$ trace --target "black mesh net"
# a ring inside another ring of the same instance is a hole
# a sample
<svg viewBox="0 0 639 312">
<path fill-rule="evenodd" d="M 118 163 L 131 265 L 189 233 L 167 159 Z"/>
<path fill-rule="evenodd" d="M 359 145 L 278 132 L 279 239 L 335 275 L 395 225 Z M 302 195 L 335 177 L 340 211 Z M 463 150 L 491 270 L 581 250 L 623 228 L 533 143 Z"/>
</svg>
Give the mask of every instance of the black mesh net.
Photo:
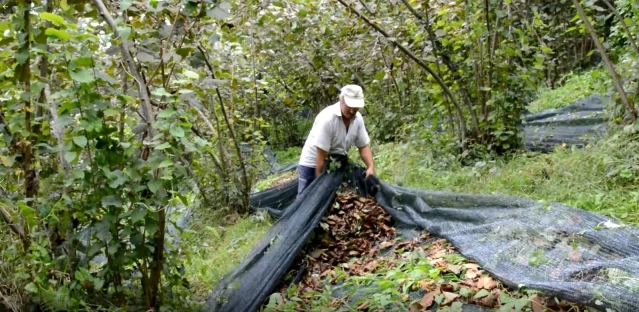
<svg viewBox="0 0 639 312">
<path fill-rule="evenodd" d="M 524 145 L 529 150 L 545 152 L 552 152 L 556 146 L 577 147 L 582 147 L 604 134 L 608 128 L 606 120 L 606 103 L 611 99 L 598 95 L 593 95 L 576 102 L 568 106 L 557 109 L 550 109 L 539 113 L 526 115 L 522 116 L 522 124 L 520 128 Z"/>
<path fill-rule="evenodd" d="M 639 306 L 639 229 L 624 225 L 604 216 L 556 203 L 545 203 L 508 196 L 492 195 L 477 195 L 430 191 L 400 187 L 384 183 L 376 177 L 364 180 L 364 168 L 352 165 L 345 159 L 340 159 L 338 169 L 321 174 L 300 197 L 296 199 L 297 180 L 256 194 L 251 202 L 253 210 L 267 209 L 278 220 L 243 262 L 221 280 L 208 299 L 205 311 L 256 311 L 275 289 L 334 200 L 338 189 L 343 181 L 363 196 L 371 196 L 393 217 L 398 233 L 424 230 L 450 241 L 463 256 L 474 261 L 506 285 L 515 288 L 523 286 L 542 291 L 551 296 L 604 310 L 608 308 L 617 311 L 635 311 Z"/>
</svg>

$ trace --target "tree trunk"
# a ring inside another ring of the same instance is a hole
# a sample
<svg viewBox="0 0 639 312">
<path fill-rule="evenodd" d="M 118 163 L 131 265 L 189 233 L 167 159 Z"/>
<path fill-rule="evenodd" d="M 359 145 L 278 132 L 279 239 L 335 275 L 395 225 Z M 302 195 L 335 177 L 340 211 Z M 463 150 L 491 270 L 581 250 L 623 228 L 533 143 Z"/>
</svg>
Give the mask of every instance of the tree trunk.
<svg viewBox="0 0 639 312">
<path fill-rule="evenodd" d="M 22 160 L 23 165 L 22 169 L 25 174 L 25 190 L 27 201 L 27 205 L 35 209 L 35 205 L 37 200 L 38 189 L 37 174 L 35 164 L 34 147 L 37 143 L 32 129 L 34 108 L 31 101 L 31 72 L 30 67 L 31 63 L 30 50 L 30 30 L 31 26 L 30 19 L 31 0 L 25 1 L 23 20 L 23 30 L 24 38 L 20 48 L 21 52 L 27 54 L 27 58 L 20 68 L 20 81 L 24 91 L 28 96 L 24 101 L 25 123 L 25 129 L 27 133 L 27 137 L 17 144 L 20 144 L 23 159 Z M 28 238 L 28 230 L 25 226 L 25 234 Z"/>
</svg>

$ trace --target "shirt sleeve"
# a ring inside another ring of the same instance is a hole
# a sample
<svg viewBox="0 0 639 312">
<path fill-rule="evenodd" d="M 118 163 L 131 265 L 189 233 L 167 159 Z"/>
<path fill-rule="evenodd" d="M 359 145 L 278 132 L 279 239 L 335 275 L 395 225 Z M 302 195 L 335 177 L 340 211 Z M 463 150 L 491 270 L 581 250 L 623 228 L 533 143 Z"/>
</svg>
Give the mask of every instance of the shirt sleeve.
<svg viewBox="0 0 639 312">
<path fill-rule="evenodd" d="M 329 119 L 324 116 L 318 116 L 317 125 L 317 130 L 315 134 L 316 136 L 315 146 L 320 148 L 325 151 L 330 152 L 331 143 L 333 136 L 333 128 Z"/>
<path fill-rule="evenodd" d="M 355 141 L 356 146 L 359 148 L 365 147 L 365 146 L 370 144 L 370 140 L 369 135 L 366 129 L 363 118 L 360 118 L 360 123 L 358 128 L 357 137 Z"/>
</svg>

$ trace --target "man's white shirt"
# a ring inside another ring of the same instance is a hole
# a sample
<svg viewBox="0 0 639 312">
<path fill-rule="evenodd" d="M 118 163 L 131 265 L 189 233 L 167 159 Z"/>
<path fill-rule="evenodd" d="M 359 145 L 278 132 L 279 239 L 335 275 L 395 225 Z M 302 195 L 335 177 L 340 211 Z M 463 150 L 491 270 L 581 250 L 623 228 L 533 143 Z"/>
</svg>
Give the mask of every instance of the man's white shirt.
<svg viewBox="0 0 639 312">
<path fill-rule="evenodd" d="M 348 151 L 353 145 L 359 148 L 364 147 L 370 143 L 370 139 L 362 116 L 358 111 L 350 123 L 347 134 L 346 127 L 341 116 L 340 102 L 337 103 L 324 108 L 316 117 L 312 128 L 303 148 L 299 164 L 308 167 L 316 167 L 317 147 L 321 148 L 331 154 L 335 154 L 346 155 Z"/>
</svg>

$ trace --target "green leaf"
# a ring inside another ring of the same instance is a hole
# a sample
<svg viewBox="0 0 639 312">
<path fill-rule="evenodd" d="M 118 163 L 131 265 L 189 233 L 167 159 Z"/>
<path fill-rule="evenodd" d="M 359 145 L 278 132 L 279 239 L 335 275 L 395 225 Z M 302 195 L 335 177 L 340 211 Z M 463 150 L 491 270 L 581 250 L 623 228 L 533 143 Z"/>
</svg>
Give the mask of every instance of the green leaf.
<svg viewBox="0 0 639 312">
<path fill-rule="evenodd" d="M 90 259 L 100 252 L 102 246 L 98 243 L 94 243 L 88 248 L 87 255 L 89 258 Z M 96 236 L 98 236 L 97 234 L 101 232 L 98 229 L 98 232 L 96 232 Z M 108 226 L 107 228 L 107 232 L 110 236 L 110 234 L 108 231 Z"/>
<path fill-rule="evenodd" d="M 28 226 L 33 226 L 37 225 L 38 221 L 36 217 L 36 211 L 31 207 L 25 204 L 19 202 L 18 206 L 20 209 L 21 214 L 23 218 L 27 221 Z"/>
<path fill-rule="evenodd" d="M 185 132 L 184 131 L 182 127 L 178 126 L 172 126 L 170 129 L 170 134 L 174 136 L 175 137 L 180 138 L 184 137 Z"/>
<path fill-rule="evenodd" d="M 105 281 L 103 279 L 97 278 L 94 281 L 94 289 L 97 291 L 101 291 L 103 286 L 104 286 Z"/>
<path fill-rule="evenodd" d="M 73 142 L 80 147 L 83 148 L 87 145 L 87 138 L 84 136 L 75 136 L 77 137 L 73 137 Z"/>
<path fill-rule="evenodd" d="M 307 16 L 308 12 L 305 10 L 300 10 L 297 14 L 297 15 L 299 18 L 303 18 Z"/>
<path fill-rule="evenodd" d="M 190 53 L 194 50 L 191 48 L 179 48 L 175 50 L 177 52 L 175 53 L 179 55 L 183 58 L 185 58 L 190 55 Z"/>
<path fill-rule="evenodd" d="M 84 171 L 79 169 L 76 169 L 72 171 L 72 173 L 76 179 L 84 179 L 85 173 Z"/>
<path fill-rule="evenodd" d="M 109 242 L 114 238 L 109 230 L 110 225 L 108 221 L 106 220 L 102 220 L 96 227 L 96 237 L 102 241 L 102 242 L 107 243 Z"/>
<path fill-rule="evenodd" d="M 156 58 L 152 55 L 145 52 L 138 52 L 138 55 L 137 53 L 136 57 L 140 62 L 152 62 L 156 61 Z"/>
<path fill-rule="evenodd" d="M 167 159 L 163 161 L 162 161 L 159 166 L 158 168 L 163 168 L 168 167 L 172 165 L 173 165 L 173 163 L 171 159 Z"/>
<path fill-rule="evenodd" d="M 219 4 L 214 8 L 212 9 L 207 11 L 207 16 L 210 17 L 214 18 L 219 20 L 224 19 L 230 15 L 229 11 L 230 9 L 230 4 L 229 4 L 225 2 Z"/>
<path fill-rule="evenodd" d="M 103 112 L 105 117 L 117 116 L 118 115 L 121 113 L 121 109 L 119 108 L 108 108 Z"/>
<path fill-rule="evenodd" d="M 65 41 L 69 40 L 71 38 L 71 34 L 63 30 L 56 29 L 52 28 L 49 28 L 45 30 L 45 34 L 49 36 L 57 37 L 57 38 L 62 40 Z"/>
<path fill-rule="evenodd" d="M 69 6 L 67 0 L 61 0 L 60 3 L 60 7 L 61 7 L 63 11 L 67 11 L 69 8 Z"/>
<path fill-rule="evenodd" d="M 113 172 L 113 176 L 116 178 L 114 180 L 109 182 L 109 187 L 114 188 L 114 189 L 119 187 L 125 183 L 128 179 L 128 175 L 124 174 L 122 171 L 118 170 Z"/>
<path fill-rule="evenodd" d="M 16 60 L 18 63 L 19 64 L 24 64 L 29 55 L 28 53 L 20 52 L 18 52 L 15 56 Z"/>
<path fill-rule="evenodd" d="M 123 205 L 122 204 L 119 198 L 113 195 L 109 195 L 102 198 L 101 202 L 103 207 L 105 207 L 105 208 L 109 206 L 121 207 Z"/>
<path fill-rule="evenodd" d="M 155 150 L 162 150 L 168 148 L 172 147 L 170 146 L 172 145 L 168 142 L 166 142 L 164 143 L 159 145 L 155 147 Z"/>
<path fill-rule="evenodd" d="M 131 222 L 135 224 L 136 223 L 141 220 L 146 216 L 147 211 L 146 209 L 142 207 L 139 207 L 132 211 L 131 216 Z M 155 190 L 159 189 L 159 185 Z M 151 184 L 152 180 L 148 183 Z M 155 193 L 156 192 L 152 190 L 152 192 L 154 192 Z M 161 187 L 161 183 L 160 181 L 160 185 Z"/>
<path fill-rule="evenodd" d="M 177 112 L 172 108 L 170 107 L 163 110 L 158 113 L 157 118 L 168 118 L 174 115 Z"/>
<path fill-rule="evenodd" d="M 128 40 L 131 33 L 131 28 L 129 27 L 117 27 L 121 40 L 125 41 Z"/>
<path fill-rule="evenodd" d="M 160 96 L 171 96 L 171 94 L 166 91 L 163 87 L 159 87 L 161 88 L 158 88 L 153 91 L 152 92 L 153 95 Z"/>
<path fill-rule="evenodd" d="M 88 83 L 92 82 L 95 78 L 93 72 L 89 70 L 85 69 L 80 69 L 76 71 L 71 71 L 69 72 L 72 79 L 78 82 L 83 83 Z"/>
<path fill-rule="evenodd" d="M 148 182 L 147 186 L 152 193 L 156 193 L 162 185 L 162 180 L 156 179 L 153 180 Z"/>
<path fill-rule="evenodd" d="M 195 72 L 188 70 L 184 70 L 183 73 L 186 76 L 193 79 L 199 79 L 199 74 L 198 74 Z"/>
<path fill-rule="evenodd" d="M 12 167 L 15 162 L 15 160 L 14 158 L 10 156 L 0 155 L 0 163 L 3 165 L 7 167 Z"/>
<path fill-rule="evenodd" d="M 110 255 L 114 255 L 118 250 L 120 246 L 120 243 L 118 242 L 114 242 L 108 246 L 107 250 Z"/>
<path fill-rule="evenodd" d="M 24 289 L 32 293 L 37 293 L 39 289 L 38 288 L 35 284 L 36 283 L 30 282 L 32 283 L 27 284 Z"/>
<path fill-rule="evenodd" d="M 375 75 L 375 79 L 378 80 L 382 80 L 386 75 L 385 71 L 380 71 Z"/>
<path fill-rule="evenodd" d="M 69 151 L 65 153 L 64 158 L 67 162 L 71 163 L 72 162 L 76 159 L 77 155 L 77 153 L 72 151 Z"/>
<path fill-rule="evenodd" d="M 476 299 L 480 299 L 489 295 L 490 293 L 489 291 L 485 289 L 482 289 L 478 292 L 477 292 L 473 298 Z"/>
<path fill-rule="evenodd" d="M 113 77 L 106 73 L 102 71 L 99 71 L 95 73 L 95 75 L 96 77 L 104 81 L 115 85 L 116 81 Z"/>
<path fill-rule="evenodd" d="M 132 1 L 130 0 L 124 0 L 120 2 L 120 10 L 123 11 L 127 10 L 132 5 Z"/>
<path fill-rule="evenodd" d="M 67 23 L 64 19 L 64 18 L 56 14 L 51 13 L 47 12 L 41 12 L 39 15 L 41 19 L 51 22 L 55 25 L 66 25 Z"/>
</svg>

